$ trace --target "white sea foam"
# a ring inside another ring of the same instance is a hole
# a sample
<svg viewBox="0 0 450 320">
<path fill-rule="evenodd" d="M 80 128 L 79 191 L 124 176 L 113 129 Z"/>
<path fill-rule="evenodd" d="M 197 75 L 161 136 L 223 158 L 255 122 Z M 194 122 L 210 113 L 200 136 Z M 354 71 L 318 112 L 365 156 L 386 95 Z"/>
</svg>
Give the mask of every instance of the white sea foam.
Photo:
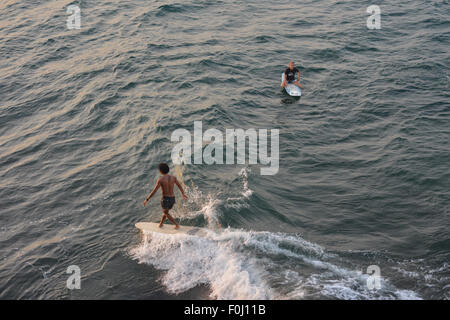
<svg viewBox="0 0 450 320">
<path fill-rule="evenodd" d="M 169 292 L 179 293 L 199 285 L 204 284 L 210 287 L 212 298 L 221 299 L 272 299 L 271 290 L 263 282 L 264 270 L 257 267 L 257 260 L 234 249 L 235 243 L 231 241 L 218 241 L 212 231 L 210 237 L 203 238 L 185 235 L 168 235 L 155 233 L 148 236 L 141 245 L 131 251 L 132 255 L 142 263 L 149 263 L 162 270 L 167 270 L 161 281 L 166 286 Z"/>
<path fill-rule="evenodd" d="M 381 278 L 382 290 L 370 290 L 367 286 L 367 275 L 337 265 L 327 260 L 334 258 L 317 245 L 310 243 L 298 236 L 277 233 L 237 230 L 228 228 L 218 232 L 210 231 L 206 237 L 198 237 L 181 234 L 172 235 L 153 233 L 148 235 L 139 246 L 131 250 L 131 255 L 141 263 L 148 263 L 165 272 L 161 280 L 169 292 L 176 294 L 202 284 L 209 286 L 212 298 L 221 299 L 300 299 L 306 296 L 326 296 L 339 299 L 421 299 L 414 292 L 395 288 L 388 280 Z M 303 268 L 311 268 L 312 272 L 303 272 Z"/>
<path fill-rule="evenodd" d="M 183 220 L 188 220 L 193 219 L 200 216 L 206 219 L 208 228 L 214 229 L 222 227 L 220 226 L 219 219 L 220 216 L 217 207 L 223 202 L 217 198 L 217 195 L 210 194 L 204 195 L 196 186 L 192 185 L 191 187 L 185 185 L 185 191 L 188 197 L 188 201 L 180 208 L 176 208 L 173 212 L 173 216 L 177 218 L 181 218 Z"/>
<path fill-rule="evenodd" d="M 421 283 L 428 288 L 445 288 L 448 283 L 450 282 L 450 278 L 448 274 L 449 266 L 447 262 L 440 264 L 435 264 L 431 261 L 424 259 L 409 259 L 402 261 L 397 261 L 397 265 L 392 267 L 392 269 L 407 278 L 413 279 Z"/>
<path fill-rule="evenodd" d="M 242 196 L 245 198 L 249 198 L 253 193 L 253 192 L 248 186 L 248 174 L 250 171 L 250 169 L 246 167 L 246 168 L 241 169 L 241 170 L 239 173 L 240 177 L 242 178 L 243 188 Z"/>
<path fill-rule="evenodd" d="M 380 278 L 382 289 L 373 291 L 367 288 L 368 275 L 340 266 L 339 257 L 328 252 L 320 246 L 307 241 L 297 234 L 290 234 L 266 232 L 258 232 L 235 229 L 220 229 L 220 205 L 235 201 L 235 199 L 220 200 L 217 195 L 205 195 L 194 186 L 187 188 L 189 202 L 183 210 L 194 209 L 180 214 L 183 219 L 190 219 L 202 216 L 208 223 L 209 232 L 205 238 L 181 234 L 172 235 L 155 233 L 146 234 L 142 243 L 130 251 L 132 257 L 142 263 L 150 264 L 163 271 L 161 281 L 170 293 L 178 294 L 200 285 L 209 286 L 211 297 L 217 299 L 297 299 L 328 296 L 339 299 L 420 299 L 414 292 L 395 288 L 387 279 Z M 243 201 L 253 193 L 248 186 L 248 169 L 243 169 L 239 174 L 242 180 L 242 191 L 239 201 Z"/>
<path fill-rule="evenodd" d="M 227 198 L 225 203 L 225 207 L 239 209 L 243 207 L 249 207 L 249 205 L 247 201 L 246 200 L 251 197 L 252 193 L 253 195 L 253 190 L 249 189 L 248 176 L 251 171 L 250 168 L 246 167 L 241 169 L 239 173 L 239 177 L 242 183 L 242 190 L 239 195 L 240 196 L 234 197 L 229 197 Z"/>
<path fill-rule="evenodd" d="M 250 189 L 248 185 L 248 174 L 251 172 L 249 168 L 244 168 L 239 171 L 238 176 L 242 183 L 242 189 L 238 191 L 240 192 L 238 197 L 229 197 L 224 201 L 220 199 L 220 192 L 215 194 L 210 193 L 206 194 L 199 190 L 197 186 L 193 185 L 189 186 L 184 186 L 188 199 L 187 203 L 182 203 L 182 206 L 176 208 L 172 212 L 173 217 L 189 220 L 201 216 L 207 220 L 207 226 L 214 229 L 222 227 L 219 221 L 220 215 L 218 208 L 222 204 L 227 208 L 233 208 L 237 209 L 250 206 L 246 200 L 253 194 L 253 190 Z M 179 180 L 182 180 L 182 169 L 178 169 Z"/>
</svg>

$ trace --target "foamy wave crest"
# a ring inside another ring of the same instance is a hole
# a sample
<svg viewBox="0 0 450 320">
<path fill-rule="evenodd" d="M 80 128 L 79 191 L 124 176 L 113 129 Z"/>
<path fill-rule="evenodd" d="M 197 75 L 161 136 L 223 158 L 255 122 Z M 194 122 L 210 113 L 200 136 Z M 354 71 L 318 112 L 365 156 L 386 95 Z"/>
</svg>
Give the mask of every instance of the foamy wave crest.
<svg viewBox="0 0 450 320">
<path fill-rule="evenodd" d="M 211 291 L 211 298 L 220 299 L 294 299 L 328 297 L 338 299 L 421 299 L 413 291 L 396 289 L 387 279 L 380 278 L 381 290 L 370 290 L 367 285 L 368 275 L 339 266 L 341 259 L 334 254 L 327 253 L 322 247 L 305 240 L 298 235 L 291 235 L 280 233 L 246 231 L 227 228 L 219 232 L 209 231 L 206 237 L 200 237 L 181 234 L 172 235 L 153 233 L 145 235 L 144 240 L 139 246 L 131 250 L 132 257 L 142 263 L 150 264 L 165 272 L 161 280 L 169 292 L 177 294 L 200 285 L 207 285 Z"/>
<path fill-rule="evenodd" d="M 234 249 L 233 241 L 218 241 L 212 232 L 211 237 L 203 238 L 181 234 L 171 235 L 153 233 L 146 236 L 143 243 L 139 247 L 132 249 L 131 253 L 134 258 L 138 259 L 140 263 L 148 263 L 159 269 L 167 271 L 161 280 L 170 293 L 179 293 L 199 285 L 204 284 L 210 287 L 212 298 L 221 299 L 269 299 L 273 296 L 263 280 L 264 271 L 258 268 L 256 260 Z"/>
<path fill-rule="evenodd" d="M 150 264 L 164 272 L 161 281 L 170 293 L 177 294 L 201 285 L 209 286 L 211 298 L 220 299 L 295 299 L 328 297 L 333 299 L 421 299 L 414 292 L 395 288 L 387 279 L 380 278 L 381 290 L 370 290 L 367 285 L 369 275 L 340 266 L 345 264 L 339 256 L 328 252 L 318 245 L 307 241 L 297 234 L 290 234 L 266 232 L 257 232 L 233 229 L 221 229 L 220 222 L 221 212 L 220 207 L 237 207 L 248 206 L 247 200 L 253 193 L 248 184 L 249 168 L 244 168 L 239 173 L 239 178 L 242 184 L 237 197 L 220 200 L 221 191 L 215 194 L 204 194 L 194 185 L 185 187 L 189 199 L 174 211 L 175 216 L 181 220 L 204 219 L 208 226 L 207 236 L 201 237 L 183 234 L 168 234 L 154 233 L 146 234 L 142 243 L 131 251 L 132 257 L 142 263 Z"/>
</svg>

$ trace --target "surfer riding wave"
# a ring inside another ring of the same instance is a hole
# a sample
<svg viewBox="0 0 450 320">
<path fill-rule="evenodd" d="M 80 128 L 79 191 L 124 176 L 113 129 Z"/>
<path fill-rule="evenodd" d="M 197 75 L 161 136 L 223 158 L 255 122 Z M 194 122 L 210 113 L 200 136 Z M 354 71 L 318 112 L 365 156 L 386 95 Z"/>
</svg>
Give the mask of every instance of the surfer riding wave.
<svg viewBox="0 0 450 320">
<path fill-rule="evenodd" d="M 176 177 L 168 174 L 169 170 L 169 166 L 165 163 L 160 163 L 158 168 L 162 176 L 157 181 L 155 186 L 153 190 L 143 203 L 144 206 L 157 191 L 161 186 L 162 192 L 161 206 L 163 210 L 163 215 L 160 222 L 159 227 L 161 228 L 166 218 L 170 220 L 175 226 L 175 230 L 179 228 L 179 226 L 172 216 L 169 214 L 169 210 L 172 209 L 173 205 L 175 204 L 174 185 L 178 185 L 177 186 L 181 192 L 184 199 L 188 199 L 187 198 L 181 185 L 178 181 Z"/>
</svg>

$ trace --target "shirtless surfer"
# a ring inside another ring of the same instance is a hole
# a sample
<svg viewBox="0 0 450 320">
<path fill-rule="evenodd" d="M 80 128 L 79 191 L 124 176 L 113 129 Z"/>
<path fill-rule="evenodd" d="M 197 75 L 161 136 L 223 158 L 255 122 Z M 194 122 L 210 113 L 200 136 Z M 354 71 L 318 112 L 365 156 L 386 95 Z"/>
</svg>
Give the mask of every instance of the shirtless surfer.
<svg viewBox="0 0 450 320">
<path fill-rule="evenodd" d="M 175 224 L 175 229 L 179 229 L 179 226 L 174 219 L 169 213 L 169 211 L 175 203 L 174 187 L 175 183 L 181 192 L 184 199 L 187 199 L 182 187 L 175 176 L 168 174 L 169 170 L 169 166 L 165 163 L 160 163 L 158 168 L 162 176 L 158 179 L 155 186 L 153 190 L 146 199 L 143 204 L 145 206 L 148 201 L 156 192 L 161 186 L 162 192 L 161 206 L 163 210 L 163 215 L 159 224 L 159 228 L 161 228 L 165 219 L 169 219 L 171 222 Z"/>
</svg>

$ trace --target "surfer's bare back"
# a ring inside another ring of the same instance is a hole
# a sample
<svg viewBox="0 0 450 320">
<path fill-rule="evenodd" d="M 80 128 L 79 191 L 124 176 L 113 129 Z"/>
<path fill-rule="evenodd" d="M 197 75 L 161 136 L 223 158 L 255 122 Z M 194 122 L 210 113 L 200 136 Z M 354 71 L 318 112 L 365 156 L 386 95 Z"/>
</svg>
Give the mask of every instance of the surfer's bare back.
<svg viewBox="0 0 450 320">
<path fill-rule="evenodd" d="M 179 226 L 174 219 L 169 213 L 169 211 L 175 203 L 174 187 L 175 183 L 179 189 L 182 193 L 183 199 L 187 199 L 187 198 L 182 187 L 175 176 L 168 174 L 169 170 L 169 166 L 165 163 L 160 163 L 158 168 L 162 176 L 157 181 L 155 186 L 153 190 L 146 199 L 143 204 L 145 206 L 148 201 L 156 192 L 161 186 L 162 192 L 161 206 L 163 210 L 163 215 L 160 222 L 159 227 L 161 228 L 166 218 L 175 224 L 175 229 L 179 229 Z"/>
</svg>

